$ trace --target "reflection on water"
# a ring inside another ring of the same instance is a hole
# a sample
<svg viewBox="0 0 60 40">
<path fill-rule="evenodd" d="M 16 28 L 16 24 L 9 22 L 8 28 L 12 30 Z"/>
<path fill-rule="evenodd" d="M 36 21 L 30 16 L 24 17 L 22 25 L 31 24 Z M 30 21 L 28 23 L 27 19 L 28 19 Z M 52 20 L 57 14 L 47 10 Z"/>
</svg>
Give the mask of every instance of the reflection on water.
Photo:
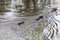
<svg viewBox="0 0 60 40">
<path fill-rule="evenodd" d="M 17 17 L 20 17 L 20 16 L 34 16 L 34 15 L 40 14 L 40 11 L 43 10 L 43 9 L 40 10 L 40 5 L 39 4 L 34 4 L 34 3 L 32 5 L 30 4 L 31 5 L 31 8 L 30 9 L 28 8 L 28 10 L 24 8 L 25 6 L 24 3 L 21 0 L 0 0 L 0 15 L 4 16 L 4 17 L 9 17 L 9 18 L 18 16 Z M 32 8 L 35 7 L 34 5 L 38 6 L 35 11 L 35 9 Z M 36 2 L 36 1 L 35 1 Z M 39 6 L 38 5 L 39 5 Z"/>
<path fill-rule="evenodd" d="M 12 12 L 6 12 L 5 14 L 4 12 L 4 17 L 7 18 L 13 18 L 14 17 L 14 13 Z"/>
</svg>

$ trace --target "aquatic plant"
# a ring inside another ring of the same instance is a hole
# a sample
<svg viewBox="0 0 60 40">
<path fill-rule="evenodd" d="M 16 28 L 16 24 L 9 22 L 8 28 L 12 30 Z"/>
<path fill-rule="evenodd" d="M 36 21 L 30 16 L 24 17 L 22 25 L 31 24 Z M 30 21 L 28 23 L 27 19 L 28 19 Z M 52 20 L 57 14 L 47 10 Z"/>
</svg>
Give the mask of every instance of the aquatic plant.
<svg viewBox="0 0 60 40">
<path fill-rule="evenodd" d="M 41 34 L 43 30 L 43 24 L 41 24 L 38 30 L 38 32 L 35 38 L 34 39 L 35 40 L 42 40 L 40 39 L 41 35 Z M 30 26 L 30 40 L 33 40 L 33 35 L 32 28 Z"/>
<path fill-rule="evenodd" d="M 5 35 L 2 35 L 1 40 L 6 40 L 4 36 Z"/>
</svg>

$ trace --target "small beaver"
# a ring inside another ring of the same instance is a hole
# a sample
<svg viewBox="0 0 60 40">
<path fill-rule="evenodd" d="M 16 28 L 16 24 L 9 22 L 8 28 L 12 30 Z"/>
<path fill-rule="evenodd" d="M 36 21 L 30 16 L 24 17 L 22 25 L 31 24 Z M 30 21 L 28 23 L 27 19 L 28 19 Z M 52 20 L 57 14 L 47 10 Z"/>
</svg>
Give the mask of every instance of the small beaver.
<svg viewBox="0 0 60 40">
<path fill-rule="evenodd" d="M 17 24 L 19 25 L 24 24 L 24 22 L 20 22 L 20 23 Z"/>
<path fill-rule="evenodd" d="M 52 11 L 50 12 L 56 12 L 57 10 L 57 8 L 52 8 Z"/>
<path fill-rule="evenodd" d="M 43 19 L 43 16 L 40 16 L 36 19 L 34 20 L 39 21 L 39 19 Z"/>
</svg>

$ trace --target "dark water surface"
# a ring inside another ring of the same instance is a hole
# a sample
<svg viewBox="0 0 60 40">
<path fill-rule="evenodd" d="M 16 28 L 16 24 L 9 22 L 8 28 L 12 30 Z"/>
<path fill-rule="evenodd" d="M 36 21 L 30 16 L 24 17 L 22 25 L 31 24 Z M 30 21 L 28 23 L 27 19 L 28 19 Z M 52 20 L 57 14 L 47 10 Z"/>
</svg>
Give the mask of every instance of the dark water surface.
<svg viewBox="0 0 60 40">
<path fill-rule="evenodd" d="M 8 17 L 12 17 L 10 18 L 15 17 L 28 16 L 33 16 L 41 13 L 39 12 L 41 11 L 34 11 L 33 8 L 27 9 L 29 10 L 24 9 L 24 6 L 21 6 L 24 4 L 20 2 L 22 1 L 20 0 L 21 1 L 17 0 L 18 1 L 14 0 L 0 0 L 0 16 Z M 37 10 L 41 9 L 37 7 Z"/>
</svg>

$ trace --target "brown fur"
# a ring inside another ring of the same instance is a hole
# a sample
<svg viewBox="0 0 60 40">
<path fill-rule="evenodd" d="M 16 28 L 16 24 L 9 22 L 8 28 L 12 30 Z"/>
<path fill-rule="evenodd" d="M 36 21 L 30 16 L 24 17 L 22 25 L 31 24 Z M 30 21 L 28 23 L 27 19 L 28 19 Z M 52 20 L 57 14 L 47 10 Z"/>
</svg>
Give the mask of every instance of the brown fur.
<svg viewBox="0 0 60 40">
<path fill-rule="evenodd" d="M 39 21 L 39 19 L 43 19 L 43 16 L 40 16 L 36 19 L 35 20 Z"/>
<path fill-rule="evenodd" d="M 17 24 L 19 25 L 24 24 L 24 22 L 20 22 L 20 23 Z"/>
<path fill-rule="evenodd" d="M 57 10 L 57 8 L 53 8 L 51 12 L 56 12 Z"/>
</svg>

